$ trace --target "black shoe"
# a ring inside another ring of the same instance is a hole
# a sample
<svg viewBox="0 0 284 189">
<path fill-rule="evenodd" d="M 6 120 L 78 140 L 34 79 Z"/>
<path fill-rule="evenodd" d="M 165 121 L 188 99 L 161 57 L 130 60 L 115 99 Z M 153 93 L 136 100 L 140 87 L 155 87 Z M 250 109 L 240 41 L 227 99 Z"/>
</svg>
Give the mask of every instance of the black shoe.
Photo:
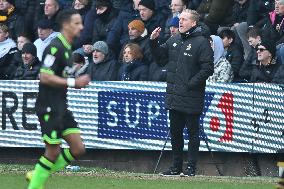
<svg viewBox="0 0 284 189">
<path fill-rule="evenodd" d="M 185 176 L 187 177 L 191 176 L 195 176 L 196 168 L 195 166 L 189 166 L 184 170 L 183 174 L 179 175 L 181 176 Z"/>
<path fill-rule="evenodd" d="M 182 172 L 182 170 L 174 167 L 170 167 L 169 170 L 165 171 L 159 174 L 162 176 L 180 176 L 180 175 Z"/>
</svg>

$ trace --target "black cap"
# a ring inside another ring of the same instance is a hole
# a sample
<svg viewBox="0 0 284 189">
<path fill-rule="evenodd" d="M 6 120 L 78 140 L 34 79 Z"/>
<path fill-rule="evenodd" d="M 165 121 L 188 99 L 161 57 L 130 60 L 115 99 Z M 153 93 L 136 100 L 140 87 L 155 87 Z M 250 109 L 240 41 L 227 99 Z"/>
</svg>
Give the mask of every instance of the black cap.
<svg viewBox="0 0 284 189">
<path fill-rule="evenodd" d="M 155 9 L 155 4 L 154 0 L 141 0 L 138 5 L 140 5 L 145 6 L 145 7 L 154 11 Z"/>
<path fill-rule="evenodd" d="M 27 53 L 32 54 L 35 58 L 37 55 L 37 51 L 36 46 L 32 43 L 25 43 L 22 49 L 22 54 Z"/>
<path fill-rule="evenodd" d="M 109 0 L 96 0 L 95 4 L 97 8 L 98 7 L 111 7 L 112 5 L 111 1 Z"/>
<path fill-rule="evenodd" d="M 262 40 L 260 45 L 264 46 L 267 50 L 271 53 L 272 57 L 275 57 L 276 51 L 276 44 L 273 42 L 265 39 L 263 40 Z"/>
<path fill-rule="evenodd" d="M 14 6 L 15 6 L 15 0 L 6 0 L 6 1 Z"/>
<path fill-rule="evenodd" d="M 51 20 L 45 19 L 41 19 L 43 20 L 38 21 L 37 27 L 43 29 L 53 29 L 54 24 L 53 23 Z"/>
</svg>

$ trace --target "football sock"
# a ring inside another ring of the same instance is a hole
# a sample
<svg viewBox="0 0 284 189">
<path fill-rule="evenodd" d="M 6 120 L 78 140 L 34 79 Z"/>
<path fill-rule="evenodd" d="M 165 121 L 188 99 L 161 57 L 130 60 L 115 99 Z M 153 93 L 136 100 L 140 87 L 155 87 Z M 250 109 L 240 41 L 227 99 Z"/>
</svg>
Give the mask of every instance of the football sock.
<svg viewBox="0 0 284 189">
<path fill-rule="evenodd" d="M 71 153 L 69 149 L 63 149 L 62 153 L 59 155 L 52 168 L 51 169 L 51 173 L 53 173 L 62 169 L 72 161 L 75 159 Z"/>
<path fill-rule="evenodd" d="M 34 172 L 32 178 L 28 187 L 28 189 L 38 189 L 42 188 L 48 178 L 49 177 L 51 168 L 54 166 L 54 163 L 47 159 L 46 157 L 42 156 L 39 160 L 35 167 Z"/>
</svg>

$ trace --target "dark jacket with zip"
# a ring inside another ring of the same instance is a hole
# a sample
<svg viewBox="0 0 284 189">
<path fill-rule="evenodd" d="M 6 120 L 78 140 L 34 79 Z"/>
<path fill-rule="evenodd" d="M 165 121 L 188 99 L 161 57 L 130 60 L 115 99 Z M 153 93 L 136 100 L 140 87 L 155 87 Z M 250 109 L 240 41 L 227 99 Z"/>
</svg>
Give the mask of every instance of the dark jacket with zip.
<svg viewBox="0 0 284 189">
<path fill-rule="evenodd" d="M 214 70 L 213 59 L 213 51 L 210 45 L 209 40 L 202 36 L 202 31 L 200 27 L 195 27 L 183 34 L 178 34 L 171 37 L 163 44 L 160 47 L 157 40 L 151 40 L 150 44 L 154 58 L 158 64 L 163 65 L 167 64 L 166 108 L 176 110 L 190 114 L 199 114 L 203 111 L 206 81 L 209 76 L 213 74 Z"/>
<path fill-rule="evenodd" d="M 122 63 L 122 64 L 118 72 L 118 80 L 121 81 L 147 81 L 148 79 L 148 66 L 145 64 L 140 60 L 133 60 L 132 62 L 126 63 Z"/>
<path fill-rule="evenodd" d="M 93 63 L 90 64 L 88 68 L 88 72 L 91 78 L 91 81 L 115 81 L 117 78 L 118 66 L 118 62 L 110 55 L 108 55 L 104 61 L 103 59 L 103 62 L 97 64 Z"/>
<path fill-rule="evenodd" d="M 15 80 L 35 80 L 39 79 L 39 72 L 41 67 L 41 63 L 37 57 L 36 57 L 28 64 L 26 64 L 22 63 L 17 69 L 13 78 Z"/>
</svg>

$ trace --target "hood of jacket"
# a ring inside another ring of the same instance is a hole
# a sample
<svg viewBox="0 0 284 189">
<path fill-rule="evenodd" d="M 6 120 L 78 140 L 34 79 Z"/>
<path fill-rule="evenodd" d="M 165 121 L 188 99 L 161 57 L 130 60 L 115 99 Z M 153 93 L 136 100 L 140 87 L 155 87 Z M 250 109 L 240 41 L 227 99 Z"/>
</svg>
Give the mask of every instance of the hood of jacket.
<svg viewBox="0 0 284 189">
<path fill-rule="evenodd" d="M 224 56 L 224 47 L 222 39 L 218 36 L 214 35 L 211 35 L 211 36 L 213 43 L 214 59 L 214 64 L 216 64 L 219 60 L 220 58 Z"/>
</svg>

